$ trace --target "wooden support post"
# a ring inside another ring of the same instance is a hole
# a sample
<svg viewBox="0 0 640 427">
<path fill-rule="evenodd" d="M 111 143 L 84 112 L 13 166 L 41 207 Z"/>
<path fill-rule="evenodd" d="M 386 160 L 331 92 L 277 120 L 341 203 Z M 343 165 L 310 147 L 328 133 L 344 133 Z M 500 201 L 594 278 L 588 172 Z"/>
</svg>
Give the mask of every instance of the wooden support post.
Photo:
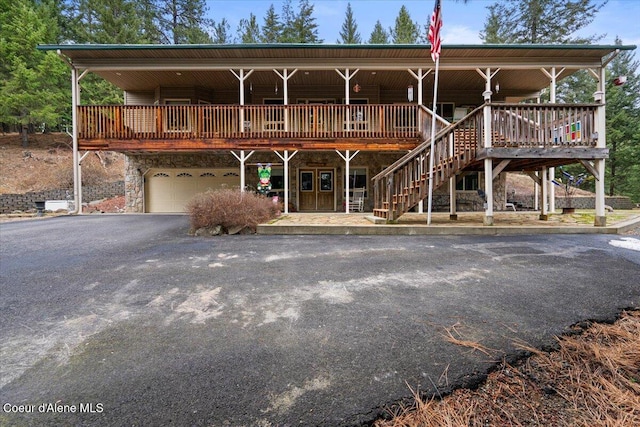
<svg viewBox="0 0 640 427">
<path fill-rule="evenodd" d="M 289 161 L 297 154 L 297 150 L 290 154 L 288 150 L 284 150 L 282 155 L 277 151 L 273 151 L 279 158 L 283 160 L 284 164 L 284 214 L 289 214 L 288 204 L 289 206 Z"/>
<path fill-rule="evenodd" d="M 598 91 L 594 95 L 594 100 L 601 105 L 597 108 L 595 122 L 596 122 L 598 138 L 596 145 L 597 148 L 606 148 L 606 119 L 605 72 L 605 66 L 600 68 L 598 87 Z M 595 217 L 594 226 L 606 226 L 605 193 L 605 184 L 604 180 L 605 174 L 605 159 L 600 159 L 595 161 L 595 166 L 600 179 L 596 181 Z"/>
<path fill-rule="evenodd" d="M 548 208 L 548 186 L 546 185 L 548 180 L 548 171 L 547 167 L 542 167 L 541 176 L 541 192 L 542 196 L 541 205 L 541 213 L 539 219 L 545 221 L 549 219 Z"/>
<path fill-rule="evenodd" d="M 484 226 L 490 226 L 494 225 L 493 210 L 493 176 L 492 172 L 493 168 L 492 163 L 493 163 L 491 158 L 484 159 L 485 187 L 485 196 L 486 200 L 484 222 Z"/>
<path fill-rule="evenodd" d="M 245 192 L 245 162 L 253 155 L 255 151 L 251 151 L 249 154 L 245 154 L 245 150 L 241 150 L 239 154 L 237 154 L 233 151 L 230 153 L 240 161 L 240 180 L 241 192 Z"/>
<path fill-rule="evenodd" d="M 350 161 L 359 153 L 359 149 L 351 155 L 349 150 L 346 150 L 344 156 L 339 150 L 335 150 L 338 155 L 345 161 L 345 186 L 344 184 L 345 192 L 345 213 L 350 213 L 349 206 L 349 194 L 350 188 L 349 183 L 350 165 Z"/>
</svg>

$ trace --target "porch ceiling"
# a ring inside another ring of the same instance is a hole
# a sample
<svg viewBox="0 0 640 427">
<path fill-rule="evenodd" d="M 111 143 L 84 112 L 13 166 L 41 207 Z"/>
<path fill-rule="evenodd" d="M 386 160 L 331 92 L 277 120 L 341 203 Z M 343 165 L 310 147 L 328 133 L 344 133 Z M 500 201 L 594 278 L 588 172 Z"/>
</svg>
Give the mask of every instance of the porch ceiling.
<svg viewBox="0 0 640 427">
<path fill-rule="evenodd" d="M 352 81 L 364 86 L 373 85 L 389 89 L 400 89 L 417 82 L 406 70 L 422 68 L 425 72 L 433 68 L 428 46 L 411 45 L 172 45 L 50 45 L 38 47 L 42 50 L 57 50 L 79 69 L 88 69 L 125 90 L 132 91 L 152 90 L 160 86 L 202 86 L 220 90 L 238 90 L 238 79 L 228 70 L 233 69 L 255 70 L 246 83 L 256 85 L 274 85 L 282 80 L 272 71 L 286 69 L 299 71 L 288 81 L 291 86 L 343 85 L 344 82 L 334 69 L 360 69 Z M 579 69 L 600 67 L 606 57 L 617 50 L 633 50 L 636 46 L 507 45 L 443 46 L 440 64 L 441 71 L 439 85 L 442 90 L 455 91 L 484 90 L 484 80 L 475 70 L 488 68 L 500 70 L 493 80 L 500 83 L 501 93 L 506 96 L 529 95 L 549 86 L 549 79 L 540 69 L 554 67 L 567 69 L 560 77 L 566 77 Z M 433 72 L 424 79 L 425 88 L 433 85 Z"/>
</svg>

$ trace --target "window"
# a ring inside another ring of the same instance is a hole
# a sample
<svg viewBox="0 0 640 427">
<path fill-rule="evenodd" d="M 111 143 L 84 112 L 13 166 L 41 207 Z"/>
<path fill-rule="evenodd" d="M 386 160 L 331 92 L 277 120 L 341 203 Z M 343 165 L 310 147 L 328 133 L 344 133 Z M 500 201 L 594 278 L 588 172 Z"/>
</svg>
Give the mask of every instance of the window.
<svg viewBox="0 0 640 427">
<path fill-rule="evenodd" d="M 478 185 L 479 181 L 478 172 L 474 172 L 463 176 L 457 180 L 456 185 L 456 190 L 461 191 L 477 191 L 479 187 Z"/>
<path fill-rule="evenodd" d="M 284 190 L 284 172 L 283 168 L 280 168 L 272 167 L 271 175 L 271 179 L 272 189 L 275 190 Z"/>
<path fill-rule="evenodd" d="M 366 190 L 368 181 L 367 176 L 367 168 L 355 168 L 351 167 L 349 173 L 349 186 L 350 196 L 352 195 L 353 189 L 358 188 L 364 188 Z M 365 199 L 367 196 L 366 191 L 365 192 Z"/>
<path fill-rule="evenodd" d="M 329 171 L 324 171 L 320 172 L 320 191 L 333 191 L 333 172 Z"/>
<path fill-rule="evenodd" d="M 301 185 L 301 191 L 314 191 L 314 184 L 313 186 L 314 180 L 314 176 L 313 172 L 309 171 L 304 171 L 302 172 L 301 173 L 301 182 L 300 187 Z"/>
<path fill-rule="evenodd" d="M 437 103 L 437 109 L 436 113 L 443 118 L 448 121 L 453 121 L 455 108 L 455 104 L 453 103 L 441 102 L 443 103 Z"/>
</svg>

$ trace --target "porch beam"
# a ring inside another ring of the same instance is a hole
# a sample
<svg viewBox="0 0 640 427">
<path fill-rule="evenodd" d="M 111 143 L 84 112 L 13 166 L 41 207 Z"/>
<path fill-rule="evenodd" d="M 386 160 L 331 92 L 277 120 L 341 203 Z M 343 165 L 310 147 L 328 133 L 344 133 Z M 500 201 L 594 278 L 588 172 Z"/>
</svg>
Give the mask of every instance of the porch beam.
<svg viewBox="0 0 640 427">
<path fill-rule="evenodd" d="M 158 139 L 123 139 L 113 140 L 95 139 L 83 140 L 79 142 L 79 148 L 83 150 L 97 151 L 144 152 L 150 151 L 167 152 L 181 152 L 199 150 L 296 150 L 303 149 L 307 151 L 358 150 L 381 151 L 387 152 L 396 151 L 406 151 L 414 149 L 421 141 L 417 139 L 403 139 L 391 140 L 387 138 L 338 138 L 328 139 L 272 138 L 258 137 L 254 138 L 176 139 L 170 141 Z"/>
<path fill-rule="evenodd" d="M 579 160 L 580 163 L 584 166 L 587 171 L 593 175 L 595 179 L 599 181 L 600 180 L 600 176 L 598 171 L 593 163 L 587 160 Z"/>
<path fill-rule="evenodd" d="M 278 151 L 274 150 L 274 152 L 282 161 L 283 159 L 284 167 L 284 214 L 288 214 L 289 212 L 289 162 L 298 152 L 297 150 L 290 154 L 288 150 L 284 150 L 282 156 Z"/>
<path fill-rule="evenodd" d="M 497 166 L 493 168 L 492 175 L 492 179 L 496 179 L 501 172 L 506 168 L 511 161 L 510 159 L 505 159 L 507 160 L 502 160 Z"/>
<path fill-rule="evenodd" d="M 359 68 L 352 72 L 351 73 L 350 68 L 346 68 L 344 73 L 337 68 L 334 70 L 342 77 L 345 82 L 345 104 L 350 105 L 350 81 L 352 77 L 360 71 Z M 350 119 L 347 117 L 347 121 Z"/>
<path fill-rule="evenodd" d="M 245 106 L 245 100 L 244 83 L 247 78 L 252 74 L 254 70 L 250 70 L 246 75 L 244 69 L 240 69 L 237 74 L 233 69 L 228 70 L 239 80 L 239 102 L 241 106 Z M 239 113 L 239 128 L 241 133 L 245 132 L 244 131 L 244 110 L 245 109 L 241 108 Z"/>
<path fill-rule="evenodd" d="M 562 159 L 589 160 L 604 159 L 608 157 L 609 148 L 560 148 L 554 149 L 546 148 L 482 148 L 477 151 L 476 158 L 480 160 L 487 158 L 493 158 L 517 160 L 518 159 Z"/>
<path fill-rule="evenodd" d="M 238 155 L 232 150 L 231 153 L 240 163 L 240 180 L 241 192 L 245 192 L 245 162 L 253 155 L 255 151 L 252 151 L 246 155 L 244 150 L 241 150 Z"/>
<path fill-rule="evenodd" d="M 345 213 L 350 213 L 349 206 L 349 192 L 350 188 L 349 184 L 350 166 L 350 162 L 359 152 L 359 150 L 355 151 L 351 156 L 350 154 L 350 150 L 346 150 L 344 156 L 339 150 L 335 150 L 338 155 L 345 161 Z"/>
<path fill-rule="evenodd" d="M 537 173 L 538 172 L 530 171 L 526 171 L 525 173 L 539 186 L 541 186 L 542 182 L 541 178 L 540 177 Z"/>
<path fill-rule="evenodd" d="M 377 71 L 396 71 L 415 67 L 421 60 L 413 60 L 363 59 L 341 58 L 339 62 L 333 62 L 326 58 L 308 59 L 301 63 L 299 59 L 280 58 L 258 63 L 252 59 L 237 58 L 233 60 L 236 69 L 254 69 L 260 71 L 267 71 L 276 68 L 283 68 L 316 71 L 317 70 L 330 70 L 338 68 L 343 68 Z M 155 70 L 184 71 L 194 70 L 211 71 L 223 71 L 229 69 L 229 64 L 221 64 L 219 60 L 211 59 L 183 59 L 176 60 L 138 59 L 119 61 L 95 59 L 78 59 L 73 63 L 80 69 L 89 69 L 93 72 L 100 71 L 134 71 Z M 581 60 L 575 58 L 559 63 L 559 58 L 535 58 L 535 60 L 521 60 L 497 59 L 493 59 L 468 61 L 463 59 L 457 60 L 453 59 L 439 66 L 441 70 L 471 70 L 475 68 L 498 67 L 502 69 L 518 70 L 548 68 L 559 65 L 569 70 L 587 69 L 592 68 L 596 69 L 602 66 L 602 62 L 598 60 L 585 59 Z"/>
<path fill-rule="evenodd" d="M 411 69 L 406 70 L 418 81 L 418 87 L 417 92 L 418 90 L 417 103 L 419 105 L 423 105 L 423 80 L 433 71 L 430 69 L 425 73 L 423 73 L 423 69 L 421 67 L 416 73 Z"/>
</svg>

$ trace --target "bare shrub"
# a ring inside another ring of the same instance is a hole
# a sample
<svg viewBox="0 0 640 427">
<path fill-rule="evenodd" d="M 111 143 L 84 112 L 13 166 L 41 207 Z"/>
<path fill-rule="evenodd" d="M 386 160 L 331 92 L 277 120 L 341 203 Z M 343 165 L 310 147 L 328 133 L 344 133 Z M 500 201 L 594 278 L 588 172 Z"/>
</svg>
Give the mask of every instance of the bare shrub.
<svg viewBox="0 0 640 427">
<path fill-rule="evenodd" d="M 255 193 L 241 192 L 237 189 L 221 189 L 199 194 L 186 204 L 186 210 L 190 216 L 192 230 L 220 226 L 226 231 L 235 227 L 248 228 L 255 233 L 257 225 L 275 218 L 278 214 L 278 208 L 271 199 Z"/>
</svg>

